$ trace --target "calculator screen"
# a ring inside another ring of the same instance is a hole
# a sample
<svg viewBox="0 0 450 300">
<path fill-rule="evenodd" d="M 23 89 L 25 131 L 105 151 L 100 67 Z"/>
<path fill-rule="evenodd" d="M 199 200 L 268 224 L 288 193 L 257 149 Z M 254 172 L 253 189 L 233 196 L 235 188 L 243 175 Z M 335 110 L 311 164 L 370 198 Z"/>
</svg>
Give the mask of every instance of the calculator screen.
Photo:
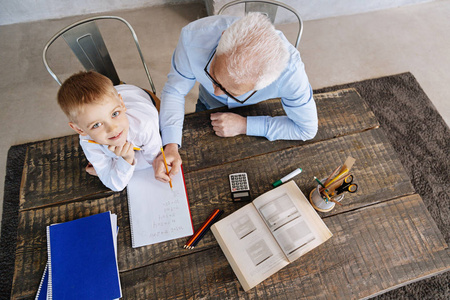
<svg viewBox="0 0 450 300">
<path fill-rule="evenodd" d="M 235 197 L 240 197 L 247 196 L 250 194 L 247 192 L 239 192 L 234 194 Z"/>
</svg>

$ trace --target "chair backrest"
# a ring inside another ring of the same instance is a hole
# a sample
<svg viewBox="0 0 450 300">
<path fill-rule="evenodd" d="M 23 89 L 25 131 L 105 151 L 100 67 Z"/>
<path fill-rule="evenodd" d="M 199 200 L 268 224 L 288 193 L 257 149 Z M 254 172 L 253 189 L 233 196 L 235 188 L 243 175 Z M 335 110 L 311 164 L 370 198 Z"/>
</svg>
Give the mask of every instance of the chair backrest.
<svg viewBox="0 0 450 300">
<path fill-rule="evenodd" d="M 293 8 L 283 3 L 277 1 L 271 0 L 236 0 L 228 3 L 221 7 L 218 12 L 218 15 L 222 15 L 225 14 L 225 10 L 232 6 L 235 6 L 241 4 L 245 4 L 245 13 L 252 12 L 260 12 L 268 16 L 272 23 L 275 23 L 275 18 L 277 13 L 278 7 L 282 7 L 291 12 L 295 16 L 298 21 L 298 31 L 296 39 L 294 45 L 297 49 L 302 35 L 303 29 L 303 22 L 298 12 Z"/>
<path fill-rule="evenodd" d="M 120 21 L 126 25 L 130 31 L 132 35 L 147 76 L 149 82 L 152 88 L 153 94 L 157 94 L 151 77 L 143 56 L 135 31 L 127 21 L 122 18 L 114 16 L 97 16 L 79 21 L 68 26 L 58 32 L 48 41 L 43 50 L 43 61 L 47 70 L 60 86 L 61 81 L 49 66 L 47 59 L 47 52 L 52 43 L 62 36 L 68 45 L 86 70 L 94 70 L 106 76 L 111 79 L 114 85 L 120 84 L 120 80 L 103 39 L 95 21 L 106 19 L 111 19 Z"/>
</svg>

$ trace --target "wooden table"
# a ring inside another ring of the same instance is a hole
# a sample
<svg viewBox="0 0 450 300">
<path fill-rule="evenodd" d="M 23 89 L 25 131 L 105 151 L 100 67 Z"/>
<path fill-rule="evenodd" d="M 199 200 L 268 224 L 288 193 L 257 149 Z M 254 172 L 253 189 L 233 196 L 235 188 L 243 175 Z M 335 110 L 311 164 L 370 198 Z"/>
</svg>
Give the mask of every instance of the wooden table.
<svg viewBox="0 0 450 300">
<path fill-rule="evenodd" d="M 208 233 L 194 250 L 182 249 L 187 237 L 135 249 L 131 248 L 131 242 L 126 192 L 115 193 L 107 190 L 97 178 L 88 175 L 84 170 L 86 161 L 75 135 L 37 143 L 28 148 L 21 188 L 18 235 L 12 299 L 34 298 L 47 260 L 45 226 L 110 210 L 118 215 L 120 229 L 118 239 L 118 259 L 122 289 L 124 299 L 196 299 L 200 298 L 229 299 L 292 299 L 301 298 L 352 299 L 369 297 L 450 269 L 450 259 L 448 247 L 421 199 L 415 192 L 406 173 L 369 107 L 353 89 L 315 95 L 319 114 L 319 132 L 312 141 L 282 141 L 270 142 L 263 138 L 243 136 L 232 138 L 220 138 L 215 136 L 210 125 L 209 112 L 186 115 L 181 152 L 194 227 L 198 227 L 215 208 L 223 209 L 226 216 L 246 204 L 231 202 L 228 174 L 247 171 L 253 199 L 272 188 L 270 184 L 299 166 L 304 172 L 294 179 L 306 196 L 316 186 L 312 176 L 325 177 L 349 156 L 357 159 L 352 171 L 359 186 L 358 193 L 346 195 L 342 204 L 329 213 L 319 213 L 334 235 L 330 240 L 283 269 L 247 293 L 242 288 L 212 234 Z M 253 106 L 236 109 L 235 112 L 245 115 L 284 115 L 280 100 L 271 100 Z"/>
</svg>

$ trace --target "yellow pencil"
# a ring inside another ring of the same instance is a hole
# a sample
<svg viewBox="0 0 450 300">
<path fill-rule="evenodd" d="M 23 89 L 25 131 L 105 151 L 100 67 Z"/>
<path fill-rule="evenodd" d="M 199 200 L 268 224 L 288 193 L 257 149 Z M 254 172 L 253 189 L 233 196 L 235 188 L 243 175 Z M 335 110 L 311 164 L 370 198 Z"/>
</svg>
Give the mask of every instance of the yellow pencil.
<svg viewBox="0 0 450 300">
<path fill-rule="evenodd" d="M 166 159 L 164 152 L 163 147 L 161 147 L 161 151 L 162 153 L 165 166 L 167 174 L 169 177 L 169 183 L 171 188 L 173 188 L 172 183 L 172 182 L 169 175 L 169 171 Z"/>
<path fill-rule="evenodd" d="M 350 171 L 347 169 L 343 169 L 345 170 L 341 170 L 341 172 L 334 178 L 327 183 L 327 185 L 325 185 L 325 188 L 327 188 L 334 182 L 340 179 L 346 174 Z"/>
<path fill-rule="evenodd" d="M 83 139 L 82 141 L 95 144 L 101 144 L 99 143 L 98 143 L 92 140 L 87 140 Z M 137 147 L 133 147 L 134 150 L 138 151 L 142 150 L 141 148 Z"/>
<path fill-rule="evenodd" d="M 338 166 L 329 176 L 324 183 L 325 186 L 327 186 L 327 185 L 333 178 L 337 173 L 338 175 L 338 172 L 342 166 Z"/>
</svg>

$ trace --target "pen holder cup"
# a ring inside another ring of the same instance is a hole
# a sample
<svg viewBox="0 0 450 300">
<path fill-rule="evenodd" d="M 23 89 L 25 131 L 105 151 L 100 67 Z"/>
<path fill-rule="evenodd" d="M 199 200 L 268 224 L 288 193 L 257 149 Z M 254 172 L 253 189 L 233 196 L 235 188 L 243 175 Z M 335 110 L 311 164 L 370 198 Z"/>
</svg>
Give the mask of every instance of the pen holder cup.
<svg viewBox="0 0 450 300">
<path fill-rule="evenodd" d="M 335 206 L 336 205 L 334 202 L 330 201 L 327 202 L 322 196 L 319 191 L 321 187 L 319 184 L 317 187 L 310 192 L 309 198 L 310 202 L 315 209 L 320 212 L 328 212 L 332 210 Z M 340 194 L 337 198 L 334 199 L 338 202 L 339 202 L 344 198 L 344 194 Z"/>
</svg>

